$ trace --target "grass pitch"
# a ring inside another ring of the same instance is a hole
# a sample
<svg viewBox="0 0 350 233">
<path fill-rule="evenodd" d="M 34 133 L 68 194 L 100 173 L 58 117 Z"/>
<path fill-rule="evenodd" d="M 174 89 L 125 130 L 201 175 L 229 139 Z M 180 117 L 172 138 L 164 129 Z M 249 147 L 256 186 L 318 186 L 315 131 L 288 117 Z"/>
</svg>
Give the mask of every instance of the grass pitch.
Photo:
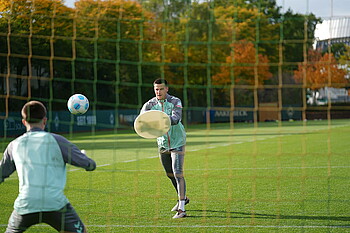
<svg viewBox="0 0 350 233">
<path fill-rule="evenodd" d="M 158 159 L 155 139 L 141 139 L 131 130 L 90 134 L 76 134 L 70 139 L 96 161 L 99 167 L 93 172 L 87 172 L 69 165 L 67 178 L 66 195 L 81 217 L 90 232 L 343 232 L 350 231 L 350 146 L 350 120 L 336 120 L 330 121 L 288 122 L 254 124 L 238 123 L 233 125 L 225 124 L 213 124 L 208 126 L 191 126 L 187 129 L 188 135 L 185 164 L 185 176 L 187 184 L 187 193 L 191 201 L 186 207 L 188 218 L 172 220 L 174 213 L 170 211 L 177 199 L 175 192 L 164 172 Z M 4 231 L 18 192 L 18 180 L 15 173 L 0 186 L 1 198 L 0 232 Z M 46 225 L 37 225 L 26 232 L 54 232 Z M 2 142 L 1 146 L 2 152 L 8 142 Z"/>
</svg>

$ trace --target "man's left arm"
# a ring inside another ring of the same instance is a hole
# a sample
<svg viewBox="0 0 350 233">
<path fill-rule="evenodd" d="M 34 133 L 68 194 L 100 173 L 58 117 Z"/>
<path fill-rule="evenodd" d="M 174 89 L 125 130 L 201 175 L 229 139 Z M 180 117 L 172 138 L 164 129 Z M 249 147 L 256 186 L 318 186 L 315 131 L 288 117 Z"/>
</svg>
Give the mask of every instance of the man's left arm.
<svg viewBox="0 0 350 233">
<path fill-rule="evenodd" d="M 74 166 L 83 168 L 87 171 L 92 171 L 96 169 L 96 165 L 95 161 L 88 157 L 83 153 L 81 151 L 77 146 L 72 143 L 62 136 L 55 134 L 53 134 L 53 135 L 58 143 L 59 147 L 60 147 L 64 162 L 70 164 Z"/>
<path fill-rule="evenodd" d="M 175 105 L 174 106 L 171 113 L 170 117 L 171 121 L 171 125 L 175 125 L 179 123 L 181 121 L 182 117 L 182 104 L 180 99 L 177 98 L 171 102 Z"/>
</svg>

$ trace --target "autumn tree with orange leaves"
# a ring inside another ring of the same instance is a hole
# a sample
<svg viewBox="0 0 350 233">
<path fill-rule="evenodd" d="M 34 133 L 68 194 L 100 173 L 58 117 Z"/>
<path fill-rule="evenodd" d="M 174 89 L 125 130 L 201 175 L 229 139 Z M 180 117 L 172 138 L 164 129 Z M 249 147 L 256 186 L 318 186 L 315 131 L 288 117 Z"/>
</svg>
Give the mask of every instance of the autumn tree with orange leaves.
<svg viewBox="0 0 350 233">
<path fill-rule="evenodd" d="M 64 37 L 73 35 L 72 30 L 72 25 L 68 20 L 71 15 L 73 10 L 64 5 L 62 0 L 18 0 L 14 1 L 4 0 L 0 0 L 0 55 L 0 74 L 4 74 L 8 75 L 8 85 L 10 90 L 6 90 L 5 82 L 0 82 L 0 92 L 5 93 L 9 93 L 29 98 L 42 98 L 48 97 L 50 88 L 49 87 L 51 80 L 52 82 L 54 72 L 58 70 L 62 73 L 64 72 L 55 65 L 55 71 L 51 68 L 55 62 L 52 58 L 62 56 L 71 56 L 71 51 L 67 50 L 69 42 L 61 40 L 59 44 L 55 44 L 58 40 L 58 36 Z M 15 101 L 8 106 L 14 109 L 20 108 L 23 103 Z M 9 57 L 10 63 L 6 64 L 6 56 Z M 0 109 L 5 109 L 1 104 Z M 56 89 L 62 90 L 58 86 Z"/>
<path fill-rule="evenodd" d="M 219 73 L 218 73 L 212 77 L 212 83 L 215 85 L 229 85 L 234 84 L 249 85 L 262 84 L 264 80 L 266 80 L 272 77 L 272 75 L 269 70 L 269 60 L 265 55 L 257 54 L 253 43 L 244 41 L 239 42 L 231 44 L 232 52 L 232 56 L 228 56 L 226 59 L 226 66 L 222 66 Z"/>
<path fill-rule="evenodd" d="M 340 67 L 337 61 L 332 53 L 325 53 L 323 56 L 320 51 L 314 50 L 309 50 L 308 54 L 308 58 L 306 63 L 299 63 L 298 68 L 294 73 L 294 78 L 298 83 L 302 83 L 308 88 L 312 90 L 316 90 L 325 87 L 340 87 L 344 84 L 348 83 L 348 80 L 344 77 L 346 77 L 346 71 Z"/>
</svg>

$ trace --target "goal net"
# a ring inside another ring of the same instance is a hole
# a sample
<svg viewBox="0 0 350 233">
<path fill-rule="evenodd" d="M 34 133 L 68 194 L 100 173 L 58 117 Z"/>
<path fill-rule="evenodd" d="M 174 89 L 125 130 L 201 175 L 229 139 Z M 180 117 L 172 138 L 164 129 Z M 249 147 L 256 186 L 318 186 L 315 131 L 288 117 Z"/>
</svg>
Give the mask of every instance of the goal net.
<svg viewBox="0 0 350 233">
<path fill-rule="evenodd" d="M 0 140 L 2 152 L 11 140 L 25 132 L 19 112 L 26 101 L 40 100 L 48 109 L 47 131 L 64 135 L 97 162 L 98 168 L 89 174 L 69 165 L 65 193 L 91 232 L 150 231 L 198 231 L 262 228 L 317 228 L 324 229 L 349 227 L 347 213 L 350 206 L 348 191 L 350 161 L 348 155 L 350 104 L 349 90 L 350 20 L 349 15 L 319 16 L 307 10 L 301 13 L 284 8 L 280 1 L 256 0 L 247 1 L 135 0 L 78 0 L 73 7 L 67 7 L 62 0 L 0 0 Z M 187 139 L 184 171 L 190 203 L 186 206 L 188 217 L 186 221 L 170 222 L 172 205 L 176 204 L 177 196 L 160 163 L 155 140 L 142 139 L 133 131 L 133 123 L 144 103 L 154 97 L 153 82 L 157 77 L 169 81 L 169 93 L 181 99 L 183 107 L 182 120 L 187 132 Z M 0 229 L 5 230 L 18 192 L 18 179 L 14 173 L 0 188 L 7 191 L 0 204 L 5 209 L 0 217 Z M 90 100 L 89 111 L 83 115 L 71 115 L 67 108 L 69 96 L 80 92 Z M 341 1 L 333 0 L 324 7 L 332 9 Z M 32 228 L 50 231 L 44 224 Z"/>
</svg>

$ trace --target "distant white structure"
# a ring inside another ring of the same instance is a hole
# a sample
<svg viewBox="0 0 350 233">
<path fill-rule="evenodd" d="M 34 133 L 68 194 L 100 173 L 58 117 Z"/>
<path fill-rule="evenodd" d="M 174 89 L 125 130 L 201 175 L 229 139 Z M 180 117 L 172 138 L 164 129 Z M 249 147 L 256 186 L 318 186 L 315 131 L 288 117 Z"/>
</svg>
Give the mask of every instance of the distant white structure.
<svg viewBox="0 0 350 233">
<path fill-rule="evenodd" d="M 334 18 L 326 20 L 325 20 L 320 24 L 316 25 L 315 36 L 315 42 L 314 46 L 317 50 L 319 47 L 322 51 L 327 50 L 327 49 L 330 44 L 343 43 L 349 45 L 350 45 L 350 17 L 343 17 L 341 18 Z"/>
<path fill-rule="evenodd" d="M 316 25 L 315 38 L 314 49 L 321 49 L 321 51 L 327 51 L 330 45 L 339 43 L 344 44 L 350 46 L 350 17 L 343 17 L 341 18 L 333 18 L 325 20 L 320 24 Z M 350 98 L 349 91 L 345 88 L 340 88 L 326 87 L 313 92 L 308 98 L 308 103 L 311 104 L 322 105 L 327 104 L 329 100 L 333 103 L 350 102 Z M 349 74 L 345 77 L 349 78 Z"/>
<path fill-rule="evenodd" d="M 325 87 L 313 92 L 311 96 L 308 96 L 308 101 L 307 99 L 308 104 L 324 105 L 328 103 L 329 100 L 332 103 L 341 103 L 350 102 L 350 98 L 348 89 L 342 88 Z"/>
</svg>

